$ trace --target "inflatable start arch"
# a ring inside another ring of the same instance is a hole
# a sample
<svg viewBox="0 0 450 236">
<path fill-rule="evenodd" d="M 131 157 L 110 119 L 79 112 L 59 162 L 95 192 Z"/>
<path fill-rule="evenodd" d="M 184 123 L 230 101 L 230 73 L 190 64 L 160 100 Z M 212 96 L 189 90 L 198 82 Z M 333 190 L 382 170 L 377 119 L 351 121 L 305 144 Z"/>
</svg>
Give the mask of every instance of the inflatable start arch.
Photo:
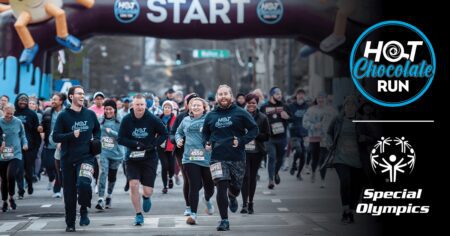
<svg viewBox="0 0 450 236">
<path fill-rule="evenodd" d="M 61 10 L 50 8 L 48 4 L 54 2 L 61 2 L 61 0 L 21 0 L 26 3 L 28 8 L 41 8 L 47 5 L 46 12 L 51 14 L 40 22 L 31 21 L 24 25 L 29 31 L 31 38 L 40 47 L 31 63 L 20 63 L 19 59 L 24 50 L 24 40 L 17 26 L 17 22 L 23 22 L 23 18 L 14 9 L 15 5 L 19 0 L 0 0 L 2 8 L 12 7 L 12 10 L 5 9 L 0 15 L 0 94 L 6 94 L 13 98 L 20 92 L 46 97 L 51 94 L 51 84 L 50 57 L 52 52 L 62 48 L 56 37 L 63 38 L 68 35 L 81 40 L 88 38 L 95 34 L 105 34 L 134 35 L 173 39 L 214 39 L 221 40 L 243 38 L 268 37 L 287 37 L 296 39 L 317 48 L 322 40 L 328 36 L 333 30 L 334 24 L 334 14 L 329 14 L 330 6 L 321 5 L 321 1 L 315 0 L 95 0 L 63 0 Z M 334 52 L 338 54 L 346 51 L 343 46 Z M 35 9 L 31 9 L 30 14 L 32 20 Z M 75 46 L 77 42 L 68 40 Z M 62 14 L 66 20 L 61 20 Z M 93 3 L 91 7 L 89 1 Z"/>
</svg>

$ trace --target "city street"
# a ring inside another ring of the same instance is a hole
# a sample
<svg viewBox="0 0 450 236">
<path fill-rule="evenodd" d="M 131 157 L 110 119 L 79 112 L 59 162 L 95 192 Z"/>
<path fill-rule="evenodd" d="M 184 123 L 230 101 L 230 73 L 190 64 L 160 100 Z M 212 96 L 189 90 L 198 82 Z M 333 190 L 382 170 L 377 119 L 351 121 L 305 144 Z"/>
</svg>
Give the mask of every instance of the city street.
<svg viewBox="0 0 450 236">
<path fill-rule="evenodd" d="M 255 215 L 245 215 L 238 213 L 230 213 L 230 232 L 217 232 L 216 228 L 219 217 L 217 207 L 214 216 L 209 216 L 204 213 L 205 205 L 200 201 L 199 206 L 198 225 L 190 226 L 185 223 L 186 218 L 183 214 L 184 204 L 181 185 L 175 185 L 166 196 L 161 193 L 162 186 L 160 176 L 157 177 L 155 192 L 152 198 L 152 208 L 150 213 L 145 214 L 145 224 L 140 227 L 133 226 L 134 214 L 129 196 L 123 189 L 125 179 L 122 172 L 119 172 L 115 191 L 113 196 L 112 209 L 106 209 L 103 213 L 94 209 L 97 199 L 96 195 L 92 201 L 93 207 L 90 211 L 91 224 L 87 227 L 79 227 L 77 218 L 77 233 L 85 235 L 135 235 L 141 233 L 147 235 L 278 235 L 377 235 L 377 224 L 372 217 L 359 215 L 355 217 L 355 224 L 344 225 L 340 222 L 341 212 L 337 175 L 334 170 L 329 171 L 326 182 L 326 187 L 321 190 L 318 179 L 314 185 L 310 180 L 310 175 L 304 174 L 304 181 L 299 181 L 286 171 L 281 172 L 281 184 L 276 186 L 274 190 L 268 190 L 266 180 L 267 176 L 266 169 L 260 169 L 261 180 L 258 184 L 255 199 Z M 24 199 L 16 201 L 18 205 L 17 210 L 4 213 L 0 213 L 0 235 L 56 235 L 65 234 L 64 211 L 63 199 L 55 199 L 51 197 L 52 192 L 47 190 L 47 177 L 43 176 L 41 181 L 35 186 L 35 192 L 32 196 L 26 195 Z M 243 202 L 239 196 L 239 206 Z"/>
</svg>

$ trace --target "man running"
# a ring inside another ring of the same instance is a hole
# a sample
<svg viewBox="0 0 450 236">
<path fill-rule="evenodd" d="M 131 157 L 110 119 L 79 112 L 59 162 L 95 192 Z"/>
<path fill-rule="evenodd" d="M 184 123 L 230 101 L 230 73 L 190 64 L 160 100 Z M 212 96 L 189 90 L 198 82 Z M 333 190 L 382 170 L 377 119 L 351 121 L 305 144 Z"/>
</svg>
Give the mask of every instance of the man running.
<svg viewBox="0 0 450 236">
<path fill-rule="evenodd" d="M 228 204 L 231 211 L 236 212 L 238 208 L 237 196 L 239 195 L 241 189 L 246 167 L 245 160 L 245 145 L 257 137 L 258 132 L 258 128 L 253 118 L 248 112 L 234 104 L 233 103 L 233 97 L 231 88 L 227 85 L 220 85 L 217 91 L 216 96 L 218 107 L 206 115 L 202 133 L 206 144 L 205 148 L 209 149 L 212 148 L 210 170 L 214 181 L 217 187 L 217 194 L 216 198 L 222 220 L 217 228 L 218 231 L 229 231 L 228 210 Z"/>
<path fill-rule="evenodd" d="M 128 148 L 125 158 L 127 169 L 127 178 L 129 182 L 131 200 L 136 213 L 134 225 L 140 226 L 144 223 L 144 219 L 141 208 L 139 189 L 140 184 L 143 185 L 143 203 L 142 208 L 144 212 L 149 212 L 151 208 L 151 196 L 153 191 L 158 161 L 156 147 L 161 145 L 167 138 L 167 131 L 161 120 L 146 109 L 146 98 L 138 93 L 133 100 L 133 109 L 129 114 L 124 117 L 120 126 L 118 140 L 119 144 Z"/>
<path fill-rule="evenodd" d="M 77 199 L 80 206 L 80 226 L 86 226 L 90 224 L 87 207 L 91 207 L 92 192 L 91 183 L 93 180 L 95 157 L 98 153 L 96 150 L 101 148 L 100 141 L 101 134 L 100 125 L 94 112 L 84 107 L 83 108 L 85 92 L 82 86 L 72 86 L 68 92 L 68 98 L 71 103 L 71 107 L 64 109 L 57 118 L 53 132 L 53 141 L 56 143 L 61 143 L 61 164 L 64 189 L 64 196 L 66 219 L 66 232 L 75 232 L 76 208 Z"/>
</svg>

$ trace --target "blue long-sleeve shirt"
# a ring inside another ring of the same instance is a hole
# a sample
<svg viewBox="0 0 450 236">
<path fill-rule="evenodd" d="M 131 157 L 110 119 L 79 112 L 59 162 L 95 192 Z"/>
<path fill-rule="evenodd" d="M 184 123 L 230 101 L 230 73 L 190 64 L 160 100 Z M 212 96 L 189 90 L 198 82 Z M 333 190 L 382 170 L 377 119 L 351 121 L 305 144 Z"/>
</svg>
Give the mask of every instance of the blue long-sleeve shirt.
<svg viewBox="0 0 450 236">
<path fill-rule="evenodd" d="M 175 136 L 176 140 L 184 139 L 184 151 L 183 155 L 182 164 L 191 163 L 206 167 L 210 167 L 211 152 L 205 150 L 203 141 L 202 130 L 206 115 L 196 118 L 188 116 L 184 118 L 177 130 Z"/>
<path fill-rule="evenodd" d="M 25 144 L 28 145 L 28 144 L 24 128 L 21 120 L 15 117 L 13 117 L 11 121 L 8 122 L 4 120 L 4 118 L 0 119 L 0 127 L 3 132 L 6 145 L 5 144 L 5 149 L 2 154 L 0 161 L 7 161 L 13 159 L 17 159 L 22 160 L 22 148 Z"/>
<path fill-rule="evenodd" d="M 101 125 L 101 137 L 102 147 L 101 158 L 107 158 L 117 160 L 122 160 L 124 155 L 122 147 L 118 143 L 118 134 L 120 126 L 120 122 L 115 119 L 106 119 L 102 116 L 99 120 Z M 110 127 L 110 131 L 109 133 L 105 130 Z"/>
</svg>

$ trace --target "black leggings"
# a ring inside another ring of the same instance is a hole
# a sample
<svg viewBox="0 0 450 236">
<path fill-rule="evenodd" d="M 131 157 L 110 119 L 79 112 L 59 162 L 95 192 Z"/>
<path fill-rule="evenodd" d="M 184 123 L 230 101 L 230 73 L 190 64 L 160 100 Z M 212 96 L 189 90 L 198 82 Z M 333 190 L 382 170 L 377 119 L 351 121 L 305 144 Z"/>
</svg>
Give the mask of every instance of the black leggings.
<svg viewBox="0 0 450 236">
<path fill-rule="evenodd" d="M 242 193 L 243 204 L 250 202 L 251 203 L 253 202 L 253 198 L 255 194 L 256 186 L 257 183 L 256 178 L 262 159 L 263 155 L 262 153 L 247 153 L 246 156 L 246 168 L 245 175 L 243 180 Z"/>
<path fill-rule="evenodd" d="M 319 168 L 324 162 L 326 158 L 327 154 L 328 151 L 324 148 L 320 147 L 320 142 L 315 142 L 308 144 L 311 146 L 309 146 L 311 154 L 312 159 L 312 163 L 311 165 L 313 174 L 316 170 L 318 166 Z M 324 179 L 325 179 L 327 168 L 322 168 L 320 171 L 321 178 Z"/>
<path fill-rule="evenodd" d="M 14 196 L 15 192 L 15 181 L 19 167 L 21 164 L 21 160 L 17 159 L 11 159 L 13 160 L 5 161 L 0 161 L 0 172 L 1 186 L 1 190 L 2 200 L 6 202 L 9 192 L 9 196 Z"/>
<path fill-rule="evenodd" d="M 161 167 L 162 167 L 161 171 L 161 175 L 164 188 L 167 188 L 168 176 L 168 174 L 170 179 L 174 176 L 175 168 L 175 159 L 172 153 L 173 152 L 165 151 L 161 148 L 158 148 L 158 156 L 161 163 Z"/>
<path fill-rule="evenodd" d="M 204 193 L 206 201 L 210 199 L 214 193 L 214 182 L 213 182 L 210 170 L 208 167 L 204 167 L 196 164 L 188 163 L 183 165 L 186 173 L 190 183 L 189 188 L 189 197 L 191 210 L 193 213 L 197 213 L 198 204 L 199 200 L 199 192 L 202 187 L 204 188 Z"/>
<path fill-rule="evenodd" d="M 228 195 L 231 194 L 235 197 L 239 197 L 238 196 L 241 190 L 230 185 L 230 181 L 228 180 L 221 180 L 216 183 L 217 191 L 216 199 L 220 214 L 222 220 L 227 219 L 228 219 L 228 206 L 229 204 L 228 199 Z"/>
<path fill-rule="evenodd" d="M 186 205 L 187 206 L 189 206 L 190 202 L 189 201 L 189 180 L 187 176 L 186 172 L 182 164 L 182 161 L 184 149 L 176 149 L 174 153 L 175 153 L 176 160 L 180 169 L 182 173 L 183 179 L 183 193 Z"/>
<path fill-rule="evenodd" d="M 364 173 L 362 169 L 353 167 L 343 164 L 335 164 L 334 166 L 336 170 L 339 177 L 340 183 L 340 190 L 342 205 L 347 206 L 354 211 L 358 202 L 361 196 L 362 188 L 363 186 L 362 181 L 364 177 Z"/>
</svg>

